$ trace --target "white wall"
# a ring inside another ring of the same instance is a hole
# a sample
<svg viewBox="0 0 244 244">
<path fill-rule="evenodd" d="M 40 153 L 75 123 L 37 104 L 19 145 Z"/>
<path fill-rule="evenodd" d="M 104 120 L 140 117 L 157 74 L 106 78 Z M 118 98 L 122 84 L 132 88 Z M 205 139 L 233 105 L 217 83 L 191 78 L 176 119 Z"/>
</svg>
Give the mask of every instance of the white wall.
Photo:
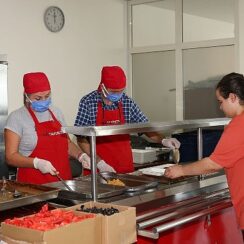
<svg viewBox="0 0 244 244">
<path fill-rule="evenodd" d="M 237 17 L 238 26 L 236 29 L 237 40 L 237 44 L 238 48 L 235 50 L 237 51 L 236 54 L 238 58 L 237 63 L 237 71 L 238 71 L 243 74 L 244 74 L 244 1 L 242 0 L 238 0 L 237 9 L 238 15 L 237 13 L 236 19 Z"/>
<path fill-rule="evenodd" d="M 73 125 L 77 110 L 80 98 L 87 93 L 96 88 L 100 80 L 100 71 L 103 65 L 121 65 L 126 71 L 127 67 L 126 11 L 126 1 L 122 0 L 67 0 L 0 0 L 0 54 L 7 54 L 7 59 L 9 64 L 8 77 L 8 95 L 9 113 L 23 104 L 22 97 L 23 92 L 22 81 L 23 74 L 27 72 L 42 71 L 46 73 L 50 79 L 53 93 L 52 97 L 55 105 L 61 108 L 66 118 L 67 124 Z M 65 17 L 65 25 L 62 31 L 58 33 L 52 33 L 47 30 L 43 21 L 43 15 L 46 8 L 52 5 L 57 5 L 64 11 Z"/>
</svg>

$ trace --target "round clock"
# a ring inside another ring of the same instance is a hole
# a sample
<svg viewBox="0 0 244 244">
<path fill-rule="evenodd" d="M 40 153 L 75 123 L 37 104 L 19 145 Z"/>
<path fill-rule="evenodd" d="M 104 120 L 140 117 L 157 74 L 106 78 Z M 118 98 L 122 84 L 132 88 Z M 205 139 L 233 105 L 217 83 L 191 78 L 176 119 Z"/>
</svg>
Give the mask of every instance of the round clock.
<svg viewBox="0 0 244 244">
<path fill-rule="evenodd" d="M 58 32 L 63 28 L 65 21 L 64 13 L 63 12 L 59 7 L 55 6 L 51 6 L 47 8 L 44 14 L 44 22 L 48 30 L 49 30 L 52 32 Z"/>
</svg>

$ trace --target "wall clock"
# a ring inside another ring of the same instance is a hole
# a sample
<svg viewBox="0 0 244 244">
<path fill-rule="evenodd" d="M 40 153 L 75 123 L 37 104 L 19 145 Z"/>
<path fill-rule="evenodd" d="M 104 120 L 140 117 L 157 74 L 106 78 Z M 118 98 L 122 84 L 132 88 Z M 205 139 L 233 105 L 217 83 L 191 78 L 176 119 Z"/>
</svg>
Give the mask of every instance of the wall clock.
<svg viewBox="0 0 244 244">
<path fill-rule="evenodd" d="M 56 6 L 51 6 L 47 8 L 44 14 L 44 21 L 45 25 L 49 31 L 54 32 L 58 32 L 64 27 L 65 19 L 63 11 L 58 7 Z"/>
</svg>

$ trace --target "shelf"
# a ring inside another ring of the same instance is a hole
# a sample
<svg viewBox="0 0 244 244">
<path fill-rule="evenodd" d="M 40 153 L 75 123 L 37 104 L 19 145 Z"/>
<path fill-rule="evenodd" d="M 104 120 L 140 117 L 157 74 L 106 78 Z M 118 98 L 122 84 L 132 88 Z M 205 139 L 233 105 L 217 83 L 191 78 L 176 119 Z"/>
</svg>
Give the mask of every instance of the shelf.
<svg viewBox="0 0 244 244">
<path fill-rule="evenodd" d="M 230 119 L 226 118 L 215 118 L 211 119 L 187 120 L 181 121 L 163 122 L 141 123 L 121 125 L 105 126 L 96 126 L 86 127 L 72 126 L 62 127 L 62 132 L 76 135 L 93 136 L 105 136 L 109 135 L 128 134 L 134 133 L 153 132 L 159 131 L 164 132 L 175 132 L 179 130 L 206 128 L 221 126 L 223 126 L 229 123 Z"/>
</svg>

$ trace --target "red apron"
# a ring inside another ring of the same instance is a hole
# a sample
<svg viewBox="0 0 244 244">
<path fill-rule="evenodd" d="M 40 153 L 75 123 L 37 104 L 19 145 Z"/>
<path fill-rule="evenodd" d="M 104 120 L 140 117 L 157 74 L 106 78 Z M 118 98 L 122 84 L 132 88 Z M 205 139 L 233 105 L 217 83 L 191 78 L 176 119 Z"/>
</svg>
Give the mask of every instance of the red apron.
<svg viewBox="0 0 244 244">
<path fill-rule="evenodd" d="M 96 145 L 97 154 L 107 163 L 111 166 L 119 173 L 124 173 L 133 172 L 134 170 L 132 152 L 130 142 L 130 136 L 127 134 L 123 135 L 117 135 L 109 136 L 97 137 L 97 147 Z M 96 123 L 97 126 L 108 125 L 125 124 L 125 121 L 123 111 L 122 104 L 120 101 L 119 104 L 118 109 L 114 110 L 104 110 L 102 107 L 102 103 L 98 101 L 98 109 Z"/>
<path fill-rule="evenodd" d="M 68 150 L 68 139 L 66 134 L 60 133 L 61 125 L 52 112 L 48 109 L 54 121 L 39 122 L 36 117 L 34 113 L 31 109 L 28 109 L 32 118 L 34 122 L 37 135 L 37 144 L 35 148 L 29 157 L 36 157 L 50 161 L 52 164 L 60 174 L 63 179 L 68 180 L 72 178 L 71 171 L 69 163 Z M 19 168 L 17 175 L 17 180 L 23 182 L 38 184 L 42 184 L 50 182 L 54 182 L 58 180 L 57 177 L 53 176 L 48 173 L 43 175 L 38 169 L 32 168 Z"/>
</svg>

